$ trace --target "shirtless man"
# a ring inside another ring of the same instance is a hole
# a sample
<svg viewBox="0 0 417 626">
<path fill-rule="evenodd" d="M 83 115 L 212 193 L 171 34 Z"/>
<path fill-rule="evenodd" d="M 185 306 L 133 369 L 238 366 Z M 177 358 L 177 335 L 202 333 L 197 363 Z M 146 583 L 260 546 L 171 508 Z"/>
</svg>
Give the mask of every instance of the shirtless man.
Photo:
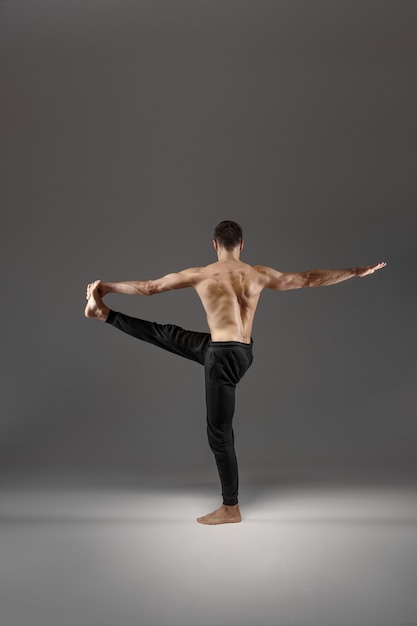
<svg viewBox="0 0 417 626">
<path fill-rule="evenodd" d="M 210 448 L 214 453 L 222 489 L 223 505 L 217 510 L 196 520 L 200 523 L 210 525 L 240 522 L 241 518 L 238 502 L 238 469 L 234 445 L 232 422 L 235 403 L 235 387 L 252 363 L 252 342 L 251 333 L 254 316 L 261 292 L 265 288 L 279 291 L 307 287 L 315 287 L 332 285 L 357 276 L 363 277 L 385 266 L 384 262 L 369 266 L 338 270 L 311 270 L 303 272 L 281 272 L 265 266 L 251 266 L 239 260 L 243 245 L 242 228 L 234 221 L 223 221 L 215 227 L 213 244 L 218 256 L 218 261 L 205 267 L 190 268 L 155 280 L 104 283 L 98 280 L 88 285 L 86 296 L 88 301 L 85 311 L 86 317 L 104 321 L 137 338 L 204 365 L 207 409 L 207 431 Z M 102 297 L 109 293 L 147 296 L 192 286 L 201 299 L 206 314 L 210 333 L 191 332 L 170 324 L 162 325 L 131 317 L 111 310 L 104 304 Z"/>
</svg>

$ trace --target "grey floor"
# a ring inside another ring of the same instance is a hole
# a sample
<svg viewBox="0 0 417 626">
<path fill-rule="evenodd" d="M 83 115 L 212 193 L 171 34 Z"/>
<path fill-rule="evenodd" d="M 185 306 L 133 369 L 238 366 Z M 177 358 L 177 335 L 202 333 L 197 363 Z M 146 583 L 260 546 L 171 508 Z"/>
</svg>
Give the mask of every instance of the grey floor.
<svg viewBox="0 0 417 626">
<path fill-rule="evenodd" d="M 255 488 L 246 492 L 246 504 L 242 505 L 244 520 L 242 524 L 208 527 L 196 524 L 195 517 L 216 508 L 218 502 L 213 493 L 195 489 L 113 490 L 2 489 L 0 511 L 0 626 L 300 626 L 417 626 L 417 493 L 410 487 L 271 487 L 259 494 Z"/>
</svg>

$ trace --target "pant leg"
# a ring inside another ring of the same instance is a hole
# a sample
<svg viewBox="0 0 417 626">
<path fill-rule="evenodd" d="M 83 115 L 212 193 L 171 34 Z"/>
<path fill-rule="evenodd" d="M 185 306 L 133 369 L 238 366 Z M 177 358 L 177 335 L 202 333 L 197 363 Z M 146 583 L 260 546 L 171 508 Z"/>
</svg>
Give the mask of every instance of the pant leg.
<svg viewBox="0 0 417 626">
<path fill-rule="evenodd" d="M 239 484 L 237 459 L 234 446 L 233 419 L 235 407 L 235 394 L 236 386 L 251 364 L 253 359 L 251 345 L 234 342 L 210 342 L 206 355 L 205 370 L 207 413 L 207 431 L 210 448 L 214 453 L 222 489 L 223 503 L 227 505 L 234 505 L 238 503 L 238 490 Z"/>
<path fill-rule="evenodd" d="M 170 324 L 160 324 L 137 318 L 118 312 L 111 310 L 110 311 L 106 322 L 128 334 L 136 338 L 147 342 L 183 357 L 204 364 L 205 356 L 210 339 L 210 334 L 185 330 L 178 326 Z"/>
<path fill-rule="evenodd" d="M 159 324 L 136 318 L 111 310 L 106 322 L 132 336 L 204 365 L 205 369 L 207 413 L 207 428 L 209 444 L 215 456 L 221 484 L 224 504 L 232 505 L 238 503 L 238 468 L 234 445 L 234 438 L 232 424 L 235 405 L 235 389 L 237 384 L 252 363 L 252 345 L 235 342 L 211 342 L 210 334 L 188 331 L 171 324 Z"/>
</svg>

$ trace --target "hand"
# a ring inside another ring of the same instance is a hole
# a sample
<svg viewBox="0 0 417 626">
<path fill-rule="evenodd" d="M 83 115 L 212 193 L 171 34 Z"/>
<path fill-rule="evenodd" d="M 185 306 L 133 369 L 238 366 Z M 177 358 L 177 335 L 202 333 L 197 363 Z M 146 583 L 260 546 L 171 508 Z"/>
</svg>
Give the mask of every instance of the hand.
<svg viewBox="0 0 417 626">
<path fill-rule="evenodd" d="M 100 280 L 97 280 L 92 283 L 88 284 L 86 290 L 86 300 L 89 300 L 91 295 L 92 290 L 97 287 L 98 288 L 98 292 L 101 297 L 104 297 L 108 292 L 108 291 L 105 286 Z"/>
<path fill-rule="evenodd" d="M 366 266 L 357 268 L 357 276 L 362 277 L 366 276 L 373 273 L 378 270 L 381 269 L 386 266 L 386 262 L 380 262 L 380 263 L 370 266 Z"/>
</svg>

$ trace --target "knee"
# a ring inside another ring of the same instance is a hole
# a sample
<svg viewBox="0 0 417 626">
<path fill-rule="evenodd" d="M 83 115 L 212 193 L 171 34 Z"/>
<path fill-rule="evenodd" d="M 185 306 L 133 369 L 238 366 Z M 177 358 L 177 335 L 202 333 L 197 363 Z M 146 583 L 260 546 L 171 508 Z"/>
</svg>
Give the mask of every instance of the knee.
<svg viewBox="0 0 417 626">
<path fill-rule="evenodd" d="M 217 433 L 208 427 L 207 432 L 209 445 L 213 453 L 225 453 L 229 451 L 234 449 L 234 440 L 232 432 L 224 433 Z"/>
</svg>

